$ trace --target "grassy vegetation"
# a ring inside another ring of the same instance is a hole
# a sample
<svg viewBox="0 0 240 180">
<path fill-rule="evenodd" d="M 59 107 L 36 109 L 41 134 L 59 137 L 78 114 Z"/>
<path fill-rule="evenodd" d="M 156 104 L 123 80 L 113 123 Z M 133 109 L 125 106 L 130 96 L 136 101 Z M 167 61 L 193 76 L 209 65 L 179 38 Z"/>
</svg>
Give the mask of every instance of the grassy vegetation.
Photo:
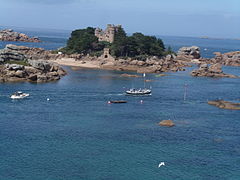
<svg viewBox="0 0 240 180">
<path fill-rule="evenodd" d="M 29 66 L 28 62 L 26 61 L 28 60 L 23 60 L 25 61 L 5 61 L 4 64 L 16 64 L 20 65 Z"/>
</svg>

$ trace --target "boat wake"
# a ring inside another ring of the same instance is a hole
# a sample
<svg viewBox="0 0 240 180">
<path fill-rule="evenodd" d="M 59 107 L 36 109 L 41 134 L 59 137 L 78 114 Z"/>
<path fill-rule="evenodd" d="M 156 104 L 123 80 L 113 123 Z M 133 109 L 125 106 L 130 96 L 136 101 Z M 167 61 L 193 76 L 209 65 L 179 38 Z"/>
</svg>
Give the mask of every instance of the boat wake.
<svg viewBox="0 0 240 180">
<path fill-rule="evenodd" d="M 103 96 L 124 96 L 126 94 L 120 93 L 118 94 L 107 94 Z"/>
</svg>

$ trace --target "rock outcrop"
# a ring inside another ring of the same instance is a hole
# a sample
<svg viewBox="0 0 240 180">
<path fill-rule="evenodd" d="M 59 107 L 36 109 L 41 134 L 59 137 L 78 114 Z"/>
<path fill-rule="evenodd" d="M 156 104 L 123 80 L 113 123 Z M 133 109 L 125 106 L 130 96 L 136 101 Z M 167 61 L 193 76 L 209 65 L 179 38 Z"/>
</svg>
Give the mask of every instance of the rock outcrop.
<svg viewBox="0 0 240 180">
<path fill-rule="evenodd" d="M 185 70 L 184 67 L 189 66 L 186 63 L 180 62 L 174 59 L 174 57 L 170 55 L 170 58 L 169 56 L 161 58 L 153 57 L 147 58 L 146 60 L 142 60 L 130 59 L 131 58 L 125 59 L 118 59 L 114 61 L 114 67 L 117 68 L 119 69 L 117 70 L 129 70 L 136 71 L 139 73 L 156 73 L 167 72 L 171 71 L 174 72 L 179 71 L 183 71 Z"/>
<path fill-rule="evenodd" d="M 219 108 L 233 110 L 240 110 L 240 103 L 235 103 L 227 101 L 221 100 L 217 100 L 213 101 L 208 101 L 209 106 L 210 105 L 213 105 Z"/>
<path fill-rule="evenodd" d="M 8 44 L 4 49 L 0 50 L 0 63 L 3 62 L 14 60 L 15 61 L 20 61 L 29 59 L 38 60 L 38 59 L 43 60 L 55 60 L 59 58 L 63 58 L 65 57 L 70 58 L 81 59 L 82 56 L 79 54 L 66 55 L 64 54 L 56 54 L 51 51 L 44 50 L 43 48 L 36 48 L 21 46 L 14 45 L 12 44 Z"/>
<path fill-rule="evenodd" d="M 165 126 L 170 127 L 175 126 L 175 125 L 172 120 L 163 120 L 158 124 L 161 126 Z"/>
<path fill-rule="evenodd" d="M 222 65 L 231 66 L 240 66 L 240 51 L 233 51 L 235 52 L 230 52 L 222 54 L 219 52 L 215 52 L 215 57 L 211 59 L 211 62 L 214 63 L 221 63 Z"/>
<path fill-rule="evenodd" d="M 62 76 L 66 74 L 66 73 L 62 68 L 55 64 L 44 61 L 32 62 L 35 60 L 32 60 L 30 64 L 34 64 L 36 66 L 27 66 L 15 64 L 9 64 L 1 65 L 0 68 L 0 82 L 17 82 L 21 81 L 40 82 L 46 82 L 59 80 Z"/>
<path fill-rule="evenodd" d="M 40 57 L 46 57 L 49 52 L 44 50 L 40 48 L 32 48 L 21 46 L 11 45 L 7 45 L 5 49 L 0 50 L 0 63 L 4 65 L 0 65 L 0 82 L 8 82 L 23 81 L 42 82 L 46 82 L 58 80 L 66 73 L 61 67 L 54 63 L 50 61 L 43 60 L 39 60 Z"/>
<path fill-rule="evenodd" d="M 37 37 L 30 37 L 25 34 L 21 33 L 15 32 L 11 29 L 7 29 L 5 30 L 1 30 L 0 33 L 0 41 L 16 41 L 31 42 L 40 42 L 40 39 Z"/>
<path fill-rule="evenodd" d="M 200 52 L 200 48 L 196 46 L 191 46 L 193 47 L 184 47 L 180 48 L 177 54 L 177 58 L 180 59 L 188 61 L 194 59 L 199 59 L 201 57 Z"/>
<path fill-rule="evenodd" d="M 1 50 L 0 51 L 0 63 L 3 63 L 7 61 L 22 61 L 26 60 L 26 56 L 23 53 L 19 52 L 6 48 Z"/>
<path fill-rule="evenodd" d="M 237 78 L 237 76 L 229 74 L 227 74 L 223 73 L 222 69 L 222 65 L 218 63 L 216 64 L 215 64 L 208 66 L 208 64 L 200 64 L 199 69 L 193 70 L 191 73 L 192 76 L 197 76 L 214 77 L 222 77 L 233 78 Z"/>
<path fill-rule="evenodd" d="M 0 50 L 0 62 L 13 61 L 21 61 L 29 59 L 32 59 L 32 56 L 29 54 L 39 54 L 38 58 L 42 52 L 43 53 L 44 50 L 40 48 L 31 48 L 23 46 L 18 46 L 10 44 L 8 44 L 4 49 Z"/>
</svg>

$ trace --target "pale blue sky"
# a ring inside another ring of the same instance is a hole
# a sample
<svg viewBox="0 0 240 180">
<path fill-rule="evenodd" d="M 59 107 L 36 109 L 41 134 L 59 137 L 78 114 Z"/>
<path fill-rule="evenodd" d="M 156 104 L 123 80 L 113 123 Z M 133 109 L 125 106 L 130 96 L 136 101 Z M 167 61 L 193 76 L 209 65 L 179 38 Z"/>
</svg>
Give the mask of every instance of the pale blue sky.
<svg viewBox="0 0 240 180">
<path fill-rule="evenodd" d="M 69 30 L 91 26 L 95 27 L 99 26 L 103 28 L 107 23 L 116 24 L 122 24 L 126 31 L 130 33 L 138 31 L 146 34 L 163 35 L 192 36 L 205 36 L 217 37 L 240 38 L 240 0 L 0 0 L 0 25 L 5 26 L 30 27 L 38 28 L 63 29 Z"/>
</svg>

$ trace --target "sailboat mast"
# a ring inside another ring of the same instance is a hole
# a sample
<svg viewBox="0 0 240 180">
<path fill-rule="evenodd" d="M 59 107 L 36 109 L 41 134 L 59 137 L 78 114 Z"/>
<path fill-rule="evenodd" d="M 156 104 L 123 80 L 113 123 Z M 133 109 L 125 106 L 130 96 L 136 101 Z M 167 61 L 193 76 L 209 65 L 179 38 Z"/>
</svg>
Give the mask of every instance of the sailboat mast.
<svg viewBox="0 0 240 180">
<path fill-rule="evenodd" d="M 146 77 L 145 73 L 143 74 L 144 80 L 144 90 L 145 88 L 145 75 Z"/>
<path fill-rule="evenodd" d="M 186 101 L 187 93 L 187 84 L 185 84 L 184 89 L 184 101 Z"/>
</svg>

